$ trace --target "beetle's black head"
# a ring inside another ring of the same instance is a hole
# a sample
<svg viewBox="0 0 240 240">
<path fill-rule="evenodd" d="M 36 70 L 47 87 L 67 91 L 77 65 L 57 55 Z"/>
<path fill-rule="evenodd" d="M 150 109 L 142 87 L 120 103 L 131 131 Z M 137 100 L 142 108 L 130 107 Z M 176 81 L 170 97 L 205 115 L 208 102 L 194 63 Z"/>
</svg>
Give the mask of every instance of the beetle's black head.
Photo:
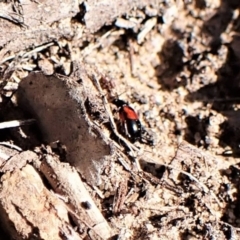
<svg viewBox="0 0 240 240">
<path fill-rule="evenodd" d="M 118 107 L 123 107 L 121 106 L 126 105 L 128 104 L 124 101 L 119 99 L 115 99 L 111 102 Z"/>
</svg>

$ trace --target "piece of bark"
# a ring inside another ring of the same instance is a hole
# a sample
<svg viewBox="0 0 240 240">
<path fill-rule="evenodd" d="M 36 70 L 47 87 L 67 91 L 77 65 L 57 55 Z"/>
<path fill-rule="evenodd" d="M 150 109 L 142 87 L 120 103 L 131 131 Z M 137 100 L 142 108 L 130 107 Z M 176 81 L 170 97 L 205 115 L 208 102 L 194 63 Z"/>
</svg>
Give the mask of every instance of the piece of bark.
<svg viewBox="0 0 240 240">
<path fill-rule="evenodd" d="M 31 162 L 38 158 L 38 157 L 34 152 L 30 151 L 26 151 L 16 154 L 6 161 L 5 163 L 0 166 L 0 172 L 7 172 L 7 171 L 11 172 L 16 169 L 20 169 L 26 165 L 26 164 Z"/>
<path fill-rule="evenodd" d="M 69 222 L 68 216 L 68 212 L 64 203 L 53 194 L 46 189 L 39 175 L 33 167 L 27 164 L 22 170 L 17 169 L 12 173 L 6 172 L 1 178 L 0 204 L 1 224 L 3 228 L 9 235 L 13 239 L 55 239 L 53 240 L 62 239 L 81 239 L 78 234 L 74 231 Z"/>
<path fill-rule="evenodd" d="M 67 163 L 61 163 L 58 158 L 53 156 L 47 155 L 42 162 L 40 168 L 41 171 L 45 176 L 53 188 L 55 192 L 60 194 L 67 198 L 67 203 L 70 209 L 71 209 L 70 214 L 75 221 L 78 226 L 86 225 L 90 229 L 87 231 L 93 231 L 99 236 L 103 239 L 108 239 L 113 236 L 113 233 L 107 222 L 95 204 L 88 192 L 85 188 L 83 183 L 80 178 L 76 170 Z"/>
<path fill-rule="evenodd" d="M 1 145 L 0 146 L 0 166 L 4 165 L 7 160 L 11 157 L 19 153 L 20 152 L 15 149 L 12 149 L 8 147 Z"/>
<path fill-rule="evenodd" d="M 71 78 L 58 75 L 52 76 L 46 76 L 40 72 L 33 72 L 26 78 L 21 81 L 18 92 L 18 102 L 23 109 L 30 110 L 40 127 L 44 141 L 51 142 L 59 141 L 67 147 L 67 159 L 82 175 L 90 184 L 100 184 L 100 174 L 105 162 L 110 160 L 110 153 L 111 149 L 104 139 L 102 132 L 104 129 L 98 128 L 94 121 L 99 120 L 94 116 L 104 117 L 105 111 L 100 97 L 91 80 L 88 76 L 86 72 L 87 67 L 83 65 L 79 66 L 78 71 Z M 78 78 L 80 83 L 76 82 L 76 77 Z M 91 72 L 90 67 L 87 71 Z"/>
<path fill-rule="evenodd" d="M 128 189 L 128 179 L 125 179 L 121 182 L 120 182 L 115 194 L 114 198 L 113 207 L 113 212 L 116 214 L 120 212 L 121 211 L 125 201 L 127 195 Z"/>
</svg>

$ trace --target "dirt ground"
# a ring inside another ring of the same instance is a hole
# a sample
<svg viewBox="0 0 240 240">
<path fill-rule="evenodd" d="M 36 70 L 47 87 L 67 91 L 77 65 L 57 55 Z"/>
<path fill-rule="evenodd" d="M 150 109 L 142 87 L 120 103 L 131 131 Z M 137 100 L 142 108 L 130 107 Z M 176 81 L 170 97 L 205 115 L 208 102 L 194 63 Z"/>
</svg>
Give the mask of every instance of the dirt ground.
<svg viewBox="0 0 240 240">
<path fill-rule="evenodd" d="M 153 146 L 139 142 L 133 143 L 141 153 L 140 157 L 133 157 L 125 145 L 112 135 L 108 120 L 101 116 L 95 116 L 95 120 L 100 127 L 108 129 L 110 138 L 121 147 L 123 156 L 113 155 L 109 162 L 105 162 L 101 176 L 101 183 L 93 187 L 86 184 L 90 194 L 114 233 L 112 239 L 122 240 L 169 239 L 240 239 L 240 167 L 239 163 L 240 149 L 240 130 L 239 126 L 240 110 L 240 67 L 240 5 L 238 1 L 215 0 L 160 1 L 158 9 L 148 6 L 141 8 L 135 8 L 92 33 L 80 29 L 79 16 L 70 21 L 75 30 L 75 37 L 61 37 L 45 47 L 23 57 L 8 58 L 12 52 L 6 53 L 1 64 L 2 71 L 0 117 L 1 122 L 18 119 L 27 119 L 32 117 L 23 112 L 16 103 L 19 82 L 33 71 L 42 71 L 45 75 L 60 74 L 66 76 L 71 75 L 73 61 L 79 61 L 105 77 L 110 90 L 101 85 L 111 108 L 115 123 L 119 124 L 119 118 L 109 96 L 114 95 L 127 102 L 138 114 L 142 125 L 153 142 Z M 0 142 L 9 143 L 27 150 L 35 151 L 41 147 L 40 156 L 48 147 L 54 149 L 50 142 L 46 143 L 36 126 L 29 125 L 21 128 L 1 129 Z M 83 239 L 98 239 L 88 235 L 85 231 L 76 230 Z M 135 162 L 139 162 L 142 172 L 137 175 Z M 130 171 L 122 161 L 124 157 L 132 167 Z M 32 47 L 21 51 L 21 56 L 36 48 Z M 4 77 L 14 64 L 14 69 L 9 77 Z M 84 38 L 76 37 L 81 31 L 85 31 Z M 63 159 L 62 151 L 55 151 Z"/>
</svg>

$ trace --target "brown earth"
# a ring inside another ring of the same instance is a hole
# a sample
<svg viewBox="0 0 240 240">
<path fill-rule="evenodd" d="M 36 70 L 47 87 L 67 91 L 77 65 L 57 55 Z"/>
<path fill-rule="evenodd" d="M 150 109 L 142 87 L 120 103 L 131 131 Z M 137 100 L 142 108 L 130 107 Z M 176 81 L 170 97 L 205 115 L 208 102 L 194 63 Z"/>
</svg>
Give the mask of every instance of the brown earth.
<svg viewBox="0 0 240 240">
<path fill-rule="evenodd" d="M 10 1 L 0 1 L 0 26 L 2 34 L 0 38 L 0 68 L 1 72 L 0 121 L 35 119 L 26 125 L 14 128 L 0 127 L 0 160 L 1 184 L 0 193 L 1 239 L 162 239 L 240 239 L 240 168 L 239 164 L 240 146 L 239 110 L 240 72 L 240 4 L 237 0 L 153 1 L 108 1 L 85 1 L 78 4 L 70 0 L 59 6 L 58 2 L 44 0 L 40 3 L 32 1 L 22 4 Z M 132 143 L 122 132 L 116 107 L 112 103 L 113 97 L 119 97 L 135 109 L 145 130 L 144 137 L 153 141 L 153 146 L 146 141 Z"/>
</svg>

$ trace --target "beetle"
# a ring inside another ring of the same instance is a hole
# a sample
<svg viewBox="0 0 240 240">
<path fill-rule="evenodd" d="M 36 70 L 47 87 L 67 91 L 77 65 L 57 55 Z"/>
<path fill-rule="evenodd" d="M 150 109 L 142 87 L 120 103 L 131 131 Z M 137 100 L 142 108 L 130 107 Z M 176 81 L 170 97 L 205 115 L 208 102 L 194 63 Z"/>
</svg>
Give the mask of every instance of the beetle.
<svg viewBox="0 0 240 240">
<path fill-rule="evenodd" d="M 112 103 L 118 107 L 120 122 L 121 120 L 121 124 L 124 128 L 124 131 L 127 136 L 134 142 L 138 140 L 140 140 L 141 142 L 142 134 L 142 126 L 137 113 L 136 113 L 134 109 L 129 106 L 128 103 L 122 100 L 118 99 L 114 99 Z"/>
</svg>

